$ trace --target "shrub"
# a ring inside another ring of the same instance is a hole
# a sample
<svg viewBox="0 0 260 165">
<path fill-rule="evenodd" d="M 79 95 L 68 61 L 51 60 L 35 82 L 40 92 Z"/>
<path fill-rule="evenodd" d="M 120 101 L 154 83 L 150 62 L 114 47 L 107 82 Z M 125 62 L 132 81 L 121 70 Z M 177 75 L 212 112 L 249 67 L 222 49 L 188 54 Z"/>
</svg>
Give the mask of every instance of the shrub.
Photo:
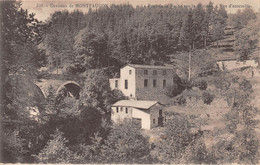
<svg viewBox="0 0 260 165">
<path fill-rule="evenodd" d="M 203 80 L 199 81 L 198 81 L 194 83 L 194 86 L 198 87 L 200 90 L 206 90 L 207 88 L 207 82 Z"/>
<path fill-rule="evenodd" d="M 178 97 L 174 98 L 173 103 L 176 105 L 184 105 L 186 103 L 186 99 L 183 95 L 179 95 L 181 96 L 176 96 Z"/>
<path fill-rule="evenodd" d="M 73 155 L 69 148 L 65 145 L 68 141 L 67 139 L 63 137 L 63 133 L 57 130 L 52 136 L 52 139 L 48 141 L 47 145 L 45 147 L 36 157 L 37 161 L 40 163 L 68 163 L 72 162 Z"/>
<path fill-rule="evenodd" d="M 183 89 L 176 84 L 175 84 L 172 86 L 167 87 L 167 89 L 165 93 L 168 97 L 172 98 L 180 94 L 183 90 Z"/>
<path fill-rule="evenodd" d="M 103 152 L 101 157 L 105 158 L 104 159 L 104 163 L 145 163 L 147 160 L 149 156 L 150 150 L 150 146 L 147 138 L 142 135 L 141 132 L 138 127 L 137 127 L 129 120 L 123 120 L 123 122 L 114 125 L 109 134 L 107 140 L 106 138 L 105 143 L 102 147 Z"/>
<path fill-rule="evenodd" d="M 205 91 L 207 92 L 203 92 L 202 97 L 202 101 L 203 99 L 204 104 L 208 104 L 208 105 L 212 102 L 214 97 L 213 98 L 213 94 L 212 96 L 209 92 Z"/>
<path fill-rule="evenodd" d="M 152 156 L 157 158 L 161 163 L 175 163 L 173 164 L 182 163 L 206 163 L 206 147 L 202 139 L 201 140 L 202 135 L 198 133 L 194 133 L 190 130 L 195 129 L 200 130 L 200 128 L 193 124 L 189 122 L 188 116 L 183 115 L 179 115 L 175 115 L 172 119 L 167 120 L 166 124 L 166 128 L 164 134 L 161 138 L 159 142 L 155 144 L 155 147 L 152 153 L 151 152 Z"/>
</svg>

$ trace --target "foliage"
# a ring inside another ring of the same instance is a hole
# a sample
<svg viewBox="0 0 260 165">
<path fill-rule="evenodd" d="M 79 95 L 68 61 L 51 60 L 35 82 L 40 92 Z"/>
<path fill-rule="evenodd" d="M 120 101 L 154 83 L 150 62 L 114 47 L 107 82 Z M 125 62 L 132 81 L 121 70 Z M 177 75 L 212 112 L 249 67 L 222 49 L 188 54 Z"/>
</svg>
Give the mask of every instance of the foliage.
<svg viewBox="0 0 260 165">
<path fill-rule="evenodd" d="M 250 21 L 256 19 L 256 15 L 254 11 L 252 10 L 254 9 L 249 8 L 245 8 L 243 11 L 239 10 L 238 10 L 236 14 L 230 15 L 229 20 L 231 25 L 236 29 L 241 29 L 245 27 Z"/>
<path fill-rule="evenodd" d="M 203 80 L 199 80 L 194 82 L 193 81 L 193 86 L 197 87 L 201 90 L 206 90 L 207 88 L 207 82 Z"/>
<path fill-rule="evenodd" d="M 135 126 L 131 121 L 125 120 L 124 120 L 122 124 L 118 124 L 114 125 L 109 134 L 107 140 L 105 140 L 105 144 L 102 148 L 104 156 L 104 162 L 109 163 L 144 163 L 148 161 L 147 158 L 149 155 L 150 150 L 149 147 L 148 139 L 142 135 L 138 127 Z"/>
<path fill-rule="evenodd" d="M 37 153 L 42 147 L 42 142 L 41 137 L 44 131 L 41 133 L 42 125 L 35 120 L 31 115 L 32 110 L 37 108 L 40 113 L 44 110 L 44 106 L 43 95 L 37 86 L 33 84 L 33 80 L 37 75 L 37 69 L 44 65 L 44 57 L 43 52 L 38 49 L 37 44 L 41 41 L 44 30 L 44 25 L 36 19 L 34 18 L 34 14 L 29 14 L 28 11 L 21 8 L 21 2 L 15 1 L 1 1 L 1 32 L 2 43 L 1 48 L 2 48 L 1 71 L 2 88 L 3 97 L 1 97 L 2 123 L 3 131 L 9 139 L 3 143 L 3 154 L 8 154 L 8 157 L 3 157 L 3 161 L 16 163 L 20 162 L 33 162 L 31 155 Z M 14 151 L 10 152 L 12 149 L 21 151 L 19 155 Z M 16 132 L 14 136 L 13 132 Z"/>
<path fill-rule="evenodd" d="M 185 105 L 186 101 L 186 98 L 182 95 L 178 95 L 180 96 L 175 97 L 173 101 L 174 104 L 179 105 Z"/>
<path fill-rule="evenodd" d="M 166 95 L 172 98 L 176 96 L 182 92 L 183 91 L 180 86 L 179 86 L 176 84 L 172 85 L 174 86 L 168 86 L 165 93 Z"/>
<path fill-rule="evenodd" d="M 212 149 L 217 163 L 234 163 L 249 164 L 253 164 L 257 163 L 258 159 L 258 155 L 259 143 L 258 136 L 256 130 L 257 125 L 259 121 L 254 118 L 257 113 L 257 109 L 251 105 L 252 93 L 252 86 L 250 82 L 242 78 L 235 77 L 228 80 L 229 84 L 227 87 L 223 93 L 229 99 L 231 111 L 226 114 L 225 119 L 227 123 L 225 131 L 221 130 L 221 134 L 228 134 L 230 138 L 220 140 Z"/>
<path fill-rule="evenodd" d="M 99 111 L 93 107 L 79 106 L 79 103 L 75 99 L 70 97 L 66 97 L 61 100 L 57 103 L 57 98 L 52 96 L 51 88 L 49 94 L 47 98 L 47 104 L 46 108 L 47 114 L 47 118 L 45 126 L 49 133 L 53 133 L 57 128 L 64 133 L 64 137 L 69 140 L 69 145 L 76 145 L 82 143 L 90 144 L 90 138 L 93 134 L 101 129 L 101 125 L 102 117 Z M 95 127 L 92 126 L 95 125 Z"/>
<path fill-rule="evenodd" d="M 214 96 L 212 95 L 207 91 L 205 92 L 203 92 L 202 95 L 202 99 L 204 103 L 205 104 L 210 104 L 213 100 Z"/>
<path fill-rule="evenodd" d="M 169 62 L 168 54 L 174 54 L 178 51 L 188 51 L 190 46 L 197 49 L 205 47 L 211 43 L 223 37 L 223 30 L 227 17 L 224 7 L 214 8 L 212 3 L 210 2 L 205 10 L 200 3 L 195 8 L 191 8 L 182 6 L 166 5 L 157 5 L 139 6 L 135 8 L 130 5 L 112 5 L 109 7 L 101 8 L 96 11 L 91 10 L 86 14 L 76 11 L 69 13 L 68 11 L 56 12 L 52 15 L 50 19 L 46 22 L 48 29 L 41 45 L 42 50 L 45 50 L 48 56 L 49 68 L 57 67 L 64 68 L 70 73 L 75 74 L 84 72 L 88 68 L 97 69 L 103 67 L 112 66 L 116 64 L 121 66 L 127 63 L 150 64 L 161 65 Z M 210 35 L 213 34 L 213 39 Z"/>
<path fill-rule="evenodd" d="M 194 132 L 190 131 L 193 129 L 198 130 L 200 129 L 195 127 L 197 126 L 189 122 L 189 120 L 187 116 L 176 114 L 178 115 L 174 115 L 172 119 L 167 120 L 165 133 L 161 138 L 161 139 L 156 146 L 152 152 L 152 155 L 158 159 L 161 163 L 201 163 L 206 162 L 206 157 L 205 152 L 206 154 L 205 145 L 199 140 L 201 136 L 202 135 L 198 132 L 200 131 Z"/>
<path fill-rule="evenodd" d="M 251 56 L 254 51 L 258 48 L 259 48 L 259 43 L 260 27 L 260 18 L 258 15 L 257 19 L 254 19 L 249 22 L 248 23 L 246 26 L 236 33 L 236 40 L 234 44 L 235 53 L 240 55 L 240 60 L 246 60 L 250 59 Z"/>
<path fill-rule="evenodd" d="M 73 158 L 73 155 L 69 148 L 66 145 L 67 142 L 68 144 L 68 140 L 67 139 L 63 137 L 63 133 L 57 130 L 56 130 L 54 134 L 52 135 L 52 139 L 50 139 L 44 148 L 36 157 L 38 162 L 41 163 L 70 163 L 72 158 Z"/>
<path fill-rule="evenodd" d="M 110 110 L 110 106 L 120 99 L 124 98 L 124 97 L 121 92 L 115 91 L 111 91 L 108 80 L 108 76 L 106 72 L 103 70 L 90 70 L 87 74 L 86 82 L 84 84 L 83 90 L 81 91 L 80 98 L 80 103 L 84 105 L 85 106 L 93 107 L 100 111 L 102 113 L 109 115 Z"/>
<path fill-rule="evenodd" d="M 217 42 L 217 49 L 218 47 L 218 40 L 223 38 L 224 34 L 224 30 L 226 26 L 227 14 L 224 6 L 220 5 L 220 6 L 219 10 L 217 6 L 216 6 L 211 13 L 210 18 L 210 32 L 212 35 L 212 40 Z"/>
<path fill-rule="evenodd" d="M 24 156 L 27 152 L 28 154 L 28 149 L 25 148 L 23 142 L 25 139 L 20 138 L 18 135 L 19 132 L 16 130 L 17 131 L 10 132 L 6 132 L 2 134 L 3 138 L 3 147 L 4 147 L 2 151 L 4 151 L 2 156 L 5 157 L 4 163 L 5 162 L 14 162 L 12 163 L 19 162 L 23 162 Z"/>
<path fill-rule="evenodd" d="M 77 10 L 70 13 L 68 11 L 64 11 L 60 12 L 60 11 L 53 13 L 50 18 L 45 24 L 46 24 L 46 30 L 45 35 L 42 41 L 39 45 L 40 48 L 45 51 L 47 57 L 48 63 L 49 68 L 55 68 L 64 66 L 66 67 L 70 66 L 72 61 L 74 60 L 76 55 L 74 50 L 73 49 L 74 38 L 75 36 L 84 25 L 83 13 Z"/>
<path fill-rule="evenodd" d="M 78 154 L 80 155 L 80 163 L 144 163 L 149 161 L 149 157 L 150 147 L 147 138 L 142 135 L 138 127 L 137 127 L 129 120 L 125 120 L 118 124 L 114 124 L 111 128 L 109 132 L 108 137 L 104 139 L 99 134 L 95 134 L 92 138 L 91 137 L 92 141 L 91 145 L 87 145 L 81 144 Z"/>
<path fill-rule="evenodd" d="M 80 63 L 81 68 L 92 69 L 97 68 L 101 68 L 107 65 L 107 58 L 105 58 L 107 55 L 107 44 L 106 37 L 103 33 L 93 31 L 87 28 L 83 28 L 85 29 L 80 30 L 76 37 L 75 36 L 74 50 L 75 48 L 77 54 L 76 58 L 77 63 Z"/>
<path fill-rule="evenodd" d="M 205 50 L 195 50 L 191 52 L 191 65 L 190 63 L 191 70 L 190 70 L 192 82 L 197 77 L 201 77 L 204 75 L 212 75 L 217 69 L 215 63 L 216 65 L 216 61 L 215 56 L 212 52 L 213 51 Z M 174 54 L 173 57 L 173 63 L 172 63 L 178 72 L 180 72 L 179 75 L 183 75 L 182 77 L 183 79 L 181 84 L 184 84 L 191 83 L 186 80 L 186 81 L 184 80 L 188 78 L 189 68 L 189 53 L 183 52 L 184 53 Z"/>
</svg>

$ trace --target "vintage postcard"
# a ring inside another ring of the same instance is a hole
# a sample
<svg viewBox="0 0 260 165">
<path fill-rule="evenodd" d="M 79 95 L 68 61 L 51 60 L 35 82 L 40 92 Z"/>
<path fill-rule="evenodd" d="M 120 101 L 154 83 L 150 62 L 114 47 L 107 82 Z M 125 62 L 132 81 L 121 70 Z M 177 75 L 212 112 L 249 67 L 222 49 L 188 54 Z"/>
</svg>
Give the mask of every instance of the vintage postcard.
<svg viewBox="0 0 260 165">
<path fill-rule="evenodd" d="M 259 127 L 260 89 L 259 59 L 260 43 L 260 0 L 192 0 L 130 0 L 0 0 L 1 44 L 1 83 L 0 87 L 1 119 L 0 163 L 47 164 L 239 164 L 258 164 L 260 159 L 260 131 Z"/>
</svg>

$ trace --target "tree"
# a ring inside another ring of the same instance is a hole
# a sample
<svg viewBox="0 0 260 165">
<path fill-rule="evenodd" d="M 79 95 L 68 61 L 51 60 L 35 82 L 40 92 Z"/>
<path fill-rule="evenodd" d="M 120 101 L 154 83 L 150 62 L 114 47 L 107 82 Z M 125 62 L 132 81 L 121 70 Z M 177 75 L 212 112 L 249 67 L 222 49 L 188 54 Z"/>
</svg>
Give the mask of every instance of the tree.
<svg viewBox="0 0 260 165">
<path fill-rule="evenodd" d="M 66 71 L 66 68 L 73 64 L 76 54 L 76 53 L 73 49 L 74 37 L 78 34 L 79 30 L 83 28 L 85 23 L 84 18 L 83 20 L 84 15 L 83 13 L 77 10 L 76 10 L 72 12 L 71 13 L 65 10 L 64 11 L 60 11 L 54 12 L 51 16 L 45 23 L 46 27 L 46 31 L 43 39 L 40 45 L 39 46 L 41 49 L 45 51 L 48 62 L 48 69 L 54 69 L 63 68 L 64 71 Z"/>
<path fill-rule="evenodd" d="M 41 40 L 44 27 L 38 20 L 34 18 L 34 14 L 29 14 L 28 11 L 21 8 L 21 2 L 13 1 L 1 1 L 1 20 L 2 26 L 1 30 L 2 44 L 2 64 L 1 75 L 3 99 L 1 99 L 1 109 L 3 109 L 2 115 L 2 119 L 3 132 L 7 133 L 10 132 L 16 132 L 17 142 L 17 144 L 13 143 L 9 143 L 7 139 L 4 140 L 3 153 L 9 153 L 9 157 L 4 157 L 2 161 L 19 162 L 17 161 L 28 162 L 32 162 L 31 154 L 37 152 L 37 150 L 41 148 L 41 144 L 38 144 L 41 133 L 39 130 L 41 127 L 30 115 L 31 108 L 37 108 L 41 112 L 43 106 L 39 100 L 42 100 L 39 90 L 33 83 L 33 79 L 37 76 L 37 69 L 44 64 L 44 60 L 42 52 L 35 47 Z M 13 152 L 10 153 L 9 150 L 18 146 L 21 140 L 22 142 L 19 158 L 19 160 L 14 157 L 18 156 Z"/>
<path fill-rule="evenodd" d="M 11 163 L 19 162 L 23 162 L 24 160 L 24 155 L 29 151 L 24 147 L 23 140 L 25 140 L 18 136 L 19 132 L 16 130 L 12 132 L 9 131 L 8 133 L 7 131 L 2 134 L 2 136 L 5 140 L 3 142 L 3 147 L 5 147 L 1 150 L 5 152 L 2 152 L 3 155 L 2 156 L 6 158 L 2 161 L 5 162 L 13 162 Z"/>
<path fill-rule="evenodd" d="M 230 20 L 230 24 L 236 29 L 238 30 L 243 28 L 247 26 L 247 25 L 250 21 L 255 19 L 257 18 L 255 12 L 254 13 L 253 9 L 249 8 L 245 8 L 243 11 L 239 10 L 238 10 L 236 14 L 230 15 L 229 20 Z"/>
<path fill-rule="evenodd" d="M 105 35 L 99 32 L 86 28 L 84 28 L 79 32 L 75 38 L 74 49 L 76 50 L 77 54 L 76 58 L 83 68 L 90 69 L 94 69 L 101 68 L 108 65 L 107 64 L 108 57 L 107 50 L 107 40 Z"/>
<path fill-rule="evenodd" d="M 207 4 L 205 14 L 201 27 L 201 35 L 203 36 L 204 40 L 204 47 L 205 49 L 207 45 L 207 41 L 209 38 L 209 34 L 210 18 L 212 11 L 213 13 L 214 6 L 213 8 L 213 3 L 210 1 L 208 5 Z"/>
<path fill-rule="evenodd" d="M 148 139 L 141 134 L 140 130 L 131 122 L 133 121 L 125 120 L 120 124 L 115 124 L 112 128 L 105 143 L 102 147 L 103 152 L 102 156 L 105 163 L 144 163 L 148 161 L 149 155 L 150 150 L 149 147 Z"/>
<path fill-rule="evenodd" d="M 194 49 L 194 34 L 195 36 L 194 29 L 191 27 L 193 27 L 193 23 L 194 21 L 192 15 L 192 11 L 189 11 L 189 12 L 185 18 L 184 19 L 182 27 L 180 33 L 179 43 L 182 49 L 185 50 L 189 50 L 189 48 L 193 47 Z"/>
<path fill-rule="evenodd" d="M 187 116 L 181 115 L 174 115 L 174 117 L 166 122 L 166 127 L 165 134 L 161 136 L 161 140 L 157 143 L 155 148 L 153 151 L 152 155 L 157 158 L 160 162 L 165 163 L 199 163 L 206 162 L 206 155 L 205 144 L 201 143 L 202 141 L 199 142 L 201 135 L 201 134 L 198 127 L 197 129 L 194 124 L 189 122 Z M 190 155 L 192 152 L 193 156 Z M 193 131 L 191 130 L 196 130 L 198 131 Z"/>
<path fill-rule="evenodd" d="M 41 163 L 71 163 L 72 158 L 73 160 L 73 155 L 69 148 L 66 145 L 67 142 L 68 144 L 68 140 L 67 139 L 63 137 L 63 133 L 58 130 L 57 129 L 53 135 L 52 134 L 52 139 L 48 141 L 48 142 L 43 150 L 37 155 L 36 156 L 38 162 Z"/>
<path fill-rule="evenodd" d="M 193 20 L 194 20 L 192 28 L 194 30 L 195 36 L 194 43 L 195 41 L 195 47 L 199 48 L 200 47 L 201 47 L 203 42 L 203 38 L 202 36 L 205 32 L 201 31 L 203 30 L 203 25 L 206 26 L 207 26 L 205 22 L 204 23 L 205 19 L 205 12 L 203 8 L 201 3 L 199 3 L 196 7 L 193 12 Z M 204 30 L 206 30 L 205 28 Z"/>
<path fill-rule="evenodd" d="M 104 69 L 102 70 L 91 70 L 87 73 L 87 77 L 80 95 L 80 104 L 81 104 L 88 107 L 93 107 L 95 108 L 103 114 L 110 116 L 110 106 L 117 101 L 125 97 L 123 95 L 121 92 L 117 91 L 112 92 L 110 88 L 108 80 L 108 76 L 105 70 Z"/>
<path fill-rule="evenodd" d="M 259 30 L 260 21 L 259 16 L 256 20 L 252 21 L 251 21 L 243 28 L 238 32 L 236 34 L 236 39 L 234 45 L 235 53 L 239 55 L 240 55 L 240 60 L 246 60 L 250 59 L 251 56 L 254 51 L 259 47 L 258 44 L 259 43 L 258 40 L 260 33 L 259 34 L 260 28 Z"/>
<path fill-rule="evenodd" d="M 225 33 L 224 34 L 224 30 L 226 26 L 227 14 L 226 14 L 224 6 L 220 6 L 220 9 L 216 6 L 213 10 L 210 17 L 210 33 L 212 34 L 212 38 L 213 42 L 216 42 L 217 46 L 217 50 L 219 46 L 219 40 L 222 39 Z"/>
<path fill-rule="evenodd" d="M 252 93 L 252 86 L 249 81 L 239 78 L 233 78 L 230 85 L 228 90 L 226 90 L 226 97 L 232 100 L 230 105 L 232 110 L 226 114 L 225 119 L 227 122 L 226 129 L 221 131 L 221 134 L 228 134 L 230 138 L 228 139 L 223 139 L 219 140 L 217 144 L 213 146 L 212 151 L 214 153 L 215 157 L 217 163 L 232 163 L 253 164 L 257 163 L 258 159 L 259 140 L 257 135 L 256 128 L 259 121 L 254 118 L 257 113 L 257 109 L 251 105 Z"/>
</svg>

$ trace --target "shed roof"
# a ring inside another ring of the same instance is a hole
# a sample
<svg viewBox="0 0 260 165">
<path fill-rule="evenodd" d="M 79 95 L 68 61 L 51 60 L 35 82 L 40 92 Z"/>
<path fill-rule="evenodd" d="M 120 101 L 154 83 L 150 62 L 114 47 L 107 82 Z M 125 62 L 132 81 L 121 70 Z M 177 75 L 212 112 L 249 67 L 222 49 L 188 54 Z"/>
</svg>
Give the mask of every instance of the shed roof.
<svg viewBox="0 0 260 165">
<path fill-rule="evenodd" d="M 121 100 L 112 105 L 113 107 L 118 106 L 132 107 L 144 109 L 148 109 L 157 103 L 158 103 L 158 101 L 154 101 L 142 100 Z"/>
<path fill-rule="evenodd" d="M 129 66 L 134 68 L 147 69 L 173 69 L 173 66 L 161 66 L 147 65 L 132 64 L 128 64 L 125 66 Z"/>
</svg>

